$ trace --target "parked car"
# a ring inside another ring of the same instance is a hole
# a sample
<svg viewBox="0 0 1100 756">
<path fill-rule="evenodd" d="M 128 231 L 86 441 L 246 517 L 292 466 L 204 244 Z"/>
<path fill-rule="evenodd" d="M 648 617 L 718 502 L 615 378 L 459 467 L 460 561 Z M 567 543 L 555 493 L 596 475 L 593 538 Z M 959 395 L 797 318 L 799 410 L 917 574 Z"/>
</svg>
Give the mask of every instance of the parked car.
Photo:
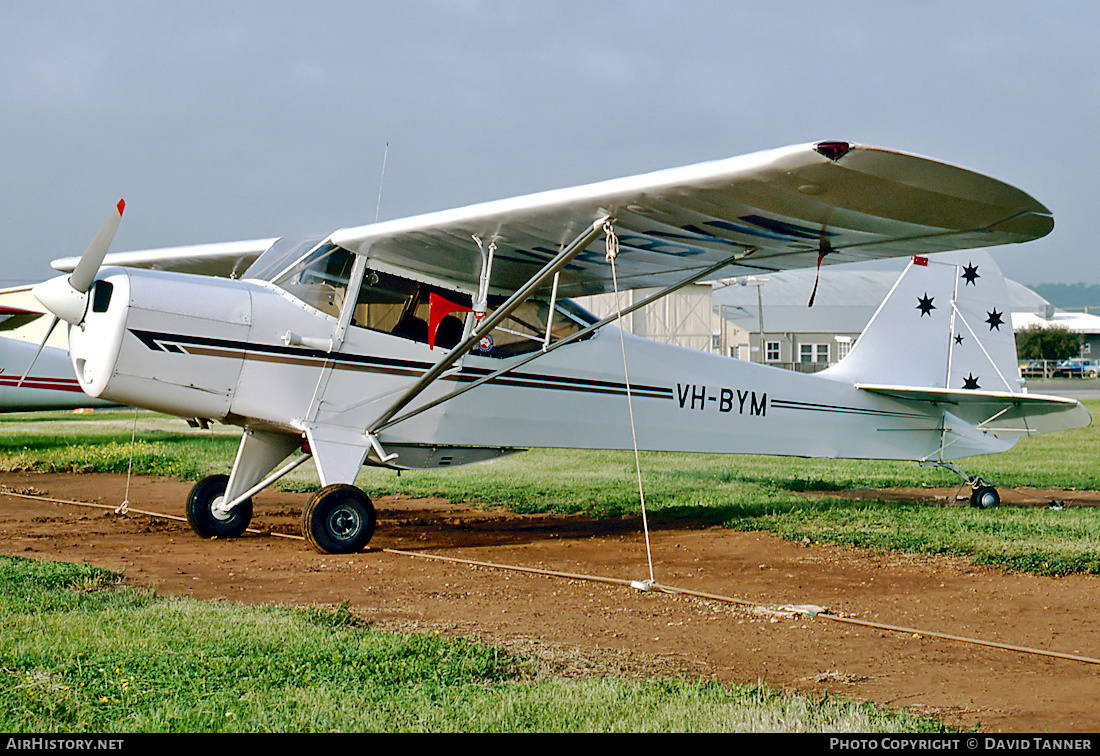
<svg viewBox="0 0 1100 756">
<path fill-rule="evenodd" d="M 1020 366 L 1020 376 L 1024 378 L 1041 378 L 1047 376 L 1047 361 L 1041 360 L 1034 360 Z"/>
<path fill-rule="evenodd" d="M 1054 370 L 1053 377 L 1081 378 L 1096 378 L 1100 373 L 1100 361 L 1083 358 L 1072 358 L 1059 363 Z"/>
</svg>

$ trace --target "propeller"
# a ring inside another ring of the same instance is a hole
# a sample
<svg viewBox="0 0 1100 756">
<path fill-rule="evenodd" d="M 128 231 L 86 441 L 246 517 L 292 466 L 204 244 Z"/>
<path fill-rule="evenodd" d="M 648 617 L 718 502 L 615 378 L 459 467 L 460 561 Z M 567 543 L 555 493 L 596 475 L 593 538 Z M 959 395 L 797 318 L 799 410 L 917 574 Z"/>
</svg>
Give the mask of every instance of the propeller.
<svg viewBox="0 0 1100 756">
<path fill-rule="evenodd" d="M 69 276 L 59 276 L 32 287 L 32 294 L 53 316 L 45 335 L 29 365 L 17 385 L 22 386 L 55 327 L 62 319 L 74 326 L 82 325 L 88 305 L 88 293 L 109 249 L 121 220 L 126 201 L 120 199 L 101 227 Z"/>
</svg>

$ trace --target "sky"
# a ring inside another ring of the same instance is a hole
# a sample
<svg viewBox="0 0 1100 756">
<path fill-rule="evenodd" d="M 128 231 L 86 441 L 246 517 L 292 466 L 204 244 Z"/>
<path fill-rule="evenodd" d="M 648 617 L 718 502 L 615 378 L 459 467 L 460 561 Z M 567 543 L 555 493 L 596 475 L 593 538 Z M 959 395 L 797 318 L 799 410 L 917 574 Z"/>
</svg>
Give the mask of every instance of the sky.
<svg viewBox="0 0 1100 756">
<path fill-rule="evenodd" d="M 1054 211 L 1055 230 L 1042 240 L 992 250 L 1005 275 L 1023 283 L 1100 283 L 1090 218 L 1100 164 L 1096 124 L 1100 115 L 1100 4 L 1076 1 L 968 0 L 719 1 L 409 0 L 402 2 L 125 2 L 0 0 L 0 155 L 5 169 L 0 187 L 0 287 L 36 281 L 51 276 L 50 260 L 81 254 L 119 197 L 128 203 L 113 251 L 330 232 L 340 228 L 819 140 L 845 140 L 916 153 L 985 173 L 1023 189 Z"/>
</svg>

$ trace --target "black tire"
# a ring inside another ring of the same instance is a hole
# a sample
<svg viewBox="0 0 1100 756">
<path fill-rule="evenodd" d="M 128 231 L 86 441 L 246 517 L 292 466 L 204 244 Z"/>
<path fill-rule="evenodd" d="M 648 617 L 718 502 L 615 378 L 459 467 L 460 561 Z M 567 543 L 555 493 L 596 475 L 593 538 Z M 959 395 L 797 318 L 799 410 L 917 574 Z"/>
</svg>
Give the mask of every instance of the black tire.
<svg viewBox="0 0 1100 756">
<path fill-rule="evenodd" d="M 204 538 L 230 538 L 239 536 L 247 529 L 253 514 L 253 504 L 251 498 L 236 507 L 227 519 L 221 519 L 213 514 L 212 507 L 216 500 L 224 495 L 228 482 L 228 476 L 221 474 L 206 477 L 194 486 L 189 494 L 186 505 L 186 513 L 189 524 L 196 534 Z"/>
<path fill-rule="evenodd" d="M 973 489 L 970 500 L 973 507 L 985 509 L 997 507 L 1000 503 L 999 494 L 994 486 L 980 485 Z"/>
<path fill-rule="evenodd" d="M 376 525 L 376 513 L 370 498 L 356 486 L 345 484 L 333 484 L 323 488 L 311 497 L 302 512 L 302 530 L 305 537 L 318 551 L 335 554 L 345 554 L 361 551 L 373 537 Z"/>
</svg>

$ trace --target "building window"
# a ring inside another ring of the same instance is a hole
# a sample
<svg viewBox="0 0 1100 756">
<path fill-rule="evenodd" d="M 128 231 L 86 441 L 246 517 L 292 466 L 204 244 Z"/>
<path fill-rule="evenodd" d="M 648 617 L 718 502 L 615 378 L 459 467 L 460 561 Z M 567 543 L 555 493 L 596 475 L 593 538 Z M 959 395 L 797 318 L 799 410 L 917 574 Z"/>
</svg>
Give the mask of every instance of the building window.
<svg viewBox="0 0 1100 756">
<path fill-rule="evenodd" d="M 780 359 L 780 343 L 777 341 L 766 342 L 765 351 L 765 361 L 770 362 L 778 362 Z"/>
<path fill-rule="evenodd" d="M 828 363 L 829 355 L 829 351 L 828 344 L 800 344 L 800 349 L 799 360 L 801 364 L 816 364 Z"/>
<path fill-rule="evenodd" d="M 843 360 L 851 350 L 852 342 L 850 337 L 837 336 L 835 339 L 837 343 L 837 361 Z"/>
</svg>

